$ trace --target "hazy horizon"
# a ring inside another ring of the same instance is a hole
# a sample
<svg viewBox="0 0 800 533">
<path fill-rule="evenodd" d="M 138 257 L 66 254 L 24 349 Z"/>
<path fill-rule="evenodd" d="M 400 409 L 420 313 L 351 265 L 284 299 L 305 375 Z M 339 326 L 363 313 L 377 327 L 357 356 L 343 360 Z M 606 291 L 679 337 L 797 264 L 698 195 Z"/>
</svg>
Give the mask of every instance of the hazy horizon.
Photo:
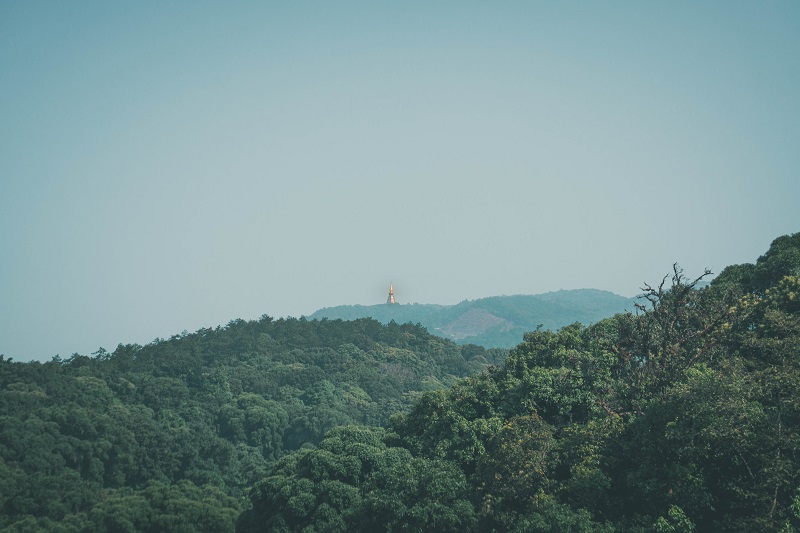
<svg viewBox="0 0 800 533">
<path fill-rule="evenodd" d="M 633 297 L 644 282 L 657 283 L 677 261 L 690 276 L 757 259 L 777 236 L 800 231 L 800 31 L 800 4 L 732 2 L 650 4 L 426 3 L 133 3 L 0 2 L 0 353 L 18 360 L 64 357 L 228 323 L 232 319 L 308 315 L 325 306 L 384 303 L 390 281 L 400 302 L 448 304 L 502 294 L 537 294 L 562 289 L 595 288 Z"/>
</svg>

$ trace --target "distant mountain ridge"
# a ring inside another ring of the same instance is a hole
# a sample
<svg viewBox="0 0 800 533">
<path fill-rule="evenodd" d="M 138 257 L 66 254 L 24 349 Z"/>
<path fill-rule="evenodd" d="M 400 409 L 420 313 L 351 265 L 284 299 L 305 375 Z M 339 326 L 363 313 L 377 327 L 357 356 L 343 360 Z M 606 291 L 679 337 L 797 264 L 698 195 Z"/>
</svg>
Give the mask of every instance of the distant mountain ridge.
<svg viewBox="0 0 800 533">
<path fill-rule="evenodd" d="M 349 320 L 370 317 L 383 323 L 419 323 L 435 334 L 455 341 L 461 344 L 475 344 L 487 347 L 511 348 L 521 342 L 524 333 L 535 329 L 540 323 L 543 328 L 554 330 L 576 322 L 584 324 L 593 323 L 618 313 L 634 310 L 635 298 L 627 298 L 608 291 L 593 289 L 576 289 L 551 292 L 535 295 L 494 296 L 475 300 L 466 300 L 454 305 L 420 304 L 409 304 L 345 305 L 320 309 L 306 318 L 313 319 L 336 319 Z"/>
</svg>

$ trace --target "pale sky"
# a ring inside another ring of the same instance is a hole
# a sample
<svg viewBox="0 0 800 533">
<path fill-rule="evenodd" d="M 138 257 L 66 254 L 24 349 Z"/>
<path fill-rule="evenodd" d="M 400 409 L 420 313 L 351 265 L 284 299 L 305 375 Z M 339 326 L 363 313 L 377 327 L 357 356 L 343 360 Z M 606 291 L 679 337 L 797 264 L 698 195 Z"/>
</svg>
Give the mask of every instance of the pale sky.
<svg viewBox="0 0 800 533">
<path fill-rule="evenodd" d="M 327 305 L 384 303 L 390 281 L 400 302 L 452 304 L 465 299 L 591 287 L 633 296 L 643 282 L 658 282 L 676 260 L 691 274 L 757 259 L 775 237 L 800 230 L 800 2 L 199 2 L 135 2 L 6 0 L 0 3 L 0 353 L 20 361 L 82 354 L 227 323 L 230 319 L 305 315 Z"/>
</svg>

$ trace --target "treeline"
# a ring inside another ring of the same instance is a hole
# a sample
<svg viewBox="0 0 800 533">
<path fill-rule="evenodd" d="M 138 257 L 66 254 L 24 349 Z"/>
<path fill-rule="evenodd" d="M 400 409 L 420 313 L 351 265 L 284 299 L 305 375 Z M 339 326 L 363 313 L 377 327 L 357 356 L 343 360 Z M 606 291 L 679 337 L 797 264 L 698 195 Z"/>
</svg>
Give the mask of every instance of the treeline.
<svg viewBox="0 0 800 533">
<path fill-rule="evenodd" d="M 557 331 L 530 332 L 500 368 L 489 368 L 449 388 L 426 393 L 409 412 L 394 415 L 388 428 L 353 427 L 333 429 L 316 449 L 304 449 L 279 459 L 251 492 L 251 507 L 239 518 L 238 531 L 452 531 L 583 532 L 800 531 L 800 233 L 775 239 L 768 252 L 755 263 L 728 267 L 707 287 L 699 288 L 704 277 L 688 279 L 678 266 L 661 284 L 646 287 L 636 313 L 619 315 L 588 327 L 576 324 Z"/>
<path fill-rule="evenodd" d="M 269 464 L 293 450 L 317 445 L 329 429 L 348 424 L 386 425 L 391 414 L 408 409 L 423 392 L 442 388 L 503 359 L 507 351 L 462 346 L 430 335 L 420 326 L 391 324 L 385 326 L 368 319 L 349 322 L 288 319 L 274 320 L 266 316 L 256 321 L 234 320 L 229 325 L 157 340 L 147 346 L 121 345 L 112 353 L 101 349 L 90 357 L 81 355 L 45 362 L 18 363 L 0 356 L 0 529 L 11 531 L 232 531 L 249 488 L 267 474 Z"/>
</svg>

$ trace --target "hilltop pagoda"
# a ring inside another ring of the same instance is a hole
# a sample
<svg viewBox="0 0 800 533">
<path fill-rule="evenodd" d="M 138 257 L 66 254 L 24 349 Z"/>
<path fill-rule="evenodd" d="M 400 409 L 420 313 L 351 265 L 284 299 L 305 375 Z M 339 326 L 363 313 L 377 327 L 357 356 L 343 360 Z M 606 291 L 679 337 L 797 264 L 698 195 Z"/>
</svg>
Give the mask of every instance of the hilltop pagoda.
<svg viewBox="0 0 800 533">
<path fill-rule="evenodd" d="M 390 284 L 390 285 L 388 297 L 386 303 L 387 305 L 396 304 L 397 304 L 394 297 L 393 287 L 391 283 Z"/>
</svg>

